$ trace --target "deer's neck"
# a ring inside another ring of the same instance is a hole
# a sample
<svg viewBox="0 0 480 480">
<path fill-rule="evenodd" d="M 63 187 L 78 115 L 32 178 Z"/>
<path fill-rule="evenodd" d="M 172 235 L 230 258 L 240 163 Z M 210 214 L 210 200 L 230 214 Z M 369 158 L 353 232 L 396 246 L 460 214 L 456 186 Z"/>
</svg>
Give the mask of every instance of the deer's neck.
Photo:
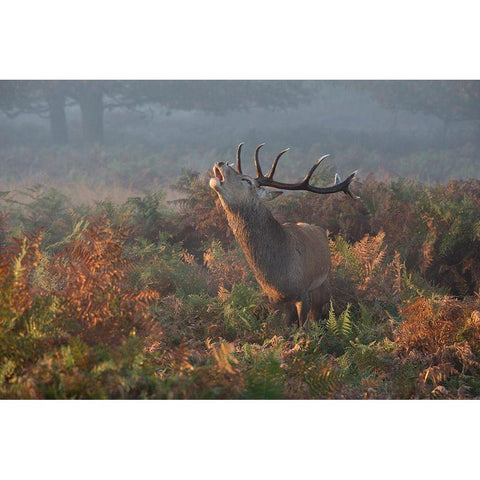
<svg viewBox="0 0 480 480">
<path fill-rule="evenodd" d="M 278 276 L 278 272 L 288 257 L 288 243 L 287 232 L 266 207 L 259 202 L 233 207 L 224 204 L 228 222 L 236 238 L 240 244 L 248 262 L 254 271 L 256 278 L 264 288 Z"/>
</svg>

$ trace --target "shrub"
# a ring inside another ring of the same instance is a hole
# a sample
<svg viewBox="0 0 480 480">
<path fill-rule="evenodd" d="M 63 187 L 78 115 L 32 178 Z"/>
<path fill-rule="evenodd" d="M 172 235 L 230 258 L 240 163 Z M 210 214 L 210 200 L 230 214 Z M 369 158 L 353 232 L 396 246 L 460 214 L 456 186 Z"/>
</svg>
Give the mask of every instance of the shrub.
<svg viewBox="0 0 480 480">
<path fill-rule="evenodd" d="M 273 207 L 278 218 L 290 221 L 301 220 L 328 226 L 333 263 L 332 282 L 334 297 L 327 320 L 302 327 L 284 325 L 279 315 L 266 301 L 230 232 L 222 209 L 215 205 L 215 195 L 197 175 L 185 174 L 177 185 L 186 198 L 171 208 L 161 192 L 145 194 L 122 203 L 106 201 L 75 206 L 66 197 L 44 189 L 31 190 L 27 201 L 0 193 L 4 209 L 0 214 L 0 392 L 1 398 L 475 398 L 480 396 L 480 308 L 478 290 L 480 223 L 477 181 L 453 182 L 443 186 L 425 186 L 409 180 L 382 183 L 371 177 L 353 187 L 363 198 L 357 203 L 343 196 L 286 195 Z"/>
</svg>

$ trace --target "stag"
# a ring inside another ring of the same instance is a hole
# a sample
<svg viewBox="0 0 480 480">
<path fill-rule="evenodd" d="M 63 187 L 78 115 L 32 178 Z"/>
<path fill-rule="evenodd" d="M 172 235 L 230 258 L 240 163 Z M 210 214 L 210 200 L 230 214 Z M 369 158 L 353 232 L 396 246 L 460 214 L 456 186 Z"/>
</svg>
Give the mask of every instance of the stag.
<svg viewBox="0 0 480 480">
<path fill-rule="evenodd" d="M 282 194 L 282 190 L 292 190 L 307 191 L 319 194 L 329 194 L 342 191 L 354 198 L 358 198 L 350 190 L 350 184 L 358 171 L 353 172 L 342 182 L 336 173 L 334 185 L 326 187 L 318 187 L 310 185 L 310 179 L 319 165 L 329 155 L 325 155 L 318 159 L 302 181 L 295 183 L 282 183 L 273 179 L 278 161 L 289 149 L 284 150 L 277 155 L 267 175 L 263 174 L 259 159 L 259 151 L 264 144 L 259 145 L 255 150 L 254 161 L 257 174 L 256 178 L 243 174 L 241 164 L 242 142 L 237 148 L 236 169 L 224 162 L 215 163 L 213 170 L 214 177 L 209 180 L 210 187 L 217 193 L 229 224 L 258 282 L 271 301 L 281 307 L 290 322 L 297 320 L 300 327 L 309 319 L 317 319 L 327 312 L 331 296 L 330 285 L 331 258 L 327 236 L 323 228 L 305 223 L 279 223 L 267 207 L 263 204 L 262 200 L 271 200 Z M 263 187 L 269 187 L 280 190 L 268 190 Z"/>
</svg>

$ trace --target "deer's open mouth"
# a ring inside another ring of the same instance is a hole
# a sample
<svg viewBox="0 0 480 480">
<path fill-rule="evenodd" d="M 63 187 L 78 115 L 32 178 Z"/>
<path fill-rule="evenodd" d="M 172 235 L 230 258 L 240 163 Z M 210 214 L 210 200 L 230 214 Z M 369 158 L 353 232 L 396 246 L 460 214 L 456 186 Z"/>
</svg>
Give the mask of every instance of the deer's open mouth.
<svg viewBox="0 0 480 480">
<path fill-rule="evenodd" d="M 217 179 L 218 180 L 222 183 L 224 181 L 224 177 L 220 169 L 216 166 L 214 166 L 214 174 Z"/>
</svg>

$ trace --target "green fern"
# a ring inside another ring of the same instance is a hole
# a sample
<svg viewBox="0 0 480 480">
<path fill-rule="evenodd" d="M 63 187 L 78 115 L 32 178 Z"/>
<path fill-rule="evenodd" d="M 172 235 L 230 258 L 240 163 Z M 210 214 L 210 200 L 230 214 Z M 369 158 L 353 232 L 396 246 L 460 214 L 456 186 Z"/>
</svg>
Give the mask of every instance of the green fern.
<svg viewBox="0 0 480 480">
<path fill-rule="evenodd" d="M 328 356 L 325 355 L 317 359 L 317 360 L 313 366 L 307 369 L 305 376 L 305 381 L 309 388 L 311 395 L 316 398 L 322 398 L 330 396 L 341 388 L 343 376 L 343 372 L 334 365 Z"/>
<path fill-rule="evenodd" d="M 29 311 L 24 314 L 23 325 L 25 334 L 34 339 L 39 339 L 60 334 L 62 332 L 60 323 L 55 321 L 55 314 L 60 311 L 59 299 L 54 296 L 50 296 L 44 298 L 38 297 L 35 299 Z"/>
<path fill-rule="evenodd" d="M 224 319 L 225 325 L 236 332 L 237 329 L 241 330 L 254 331 L 259 329 L 259 320 L 256 314 L 261 302 L 261 295 L 257 289 L 250 285 L 241 283 L 234 285 L 229 295 L 221 301 L 223 309 Z"/>
<path fill-rule="evenodd" d="M 345 338 L 349 337 L 352 333 L 352 323 L 350 310 L 352 304 L 348 303 L 346 309 L 337 317 L 334 311 L 332 302 L 330 302 L 330 306 L 328 318 L 326 326 L 328 332 L 338 337 Z"/>
<path fill-rule="evenodd" d="M 279 399 L 284 397 L 284 382 L 285 378 L 284 373 L 281 367 L 281 361 L 277 352 L 274 351 L 258 356 L 247 377 L 245 398 L 252 399 Z"/>
<path fill-rule="evenodd" d="M 86 231 L 90 224 L 87 219 L 81 217 L 77 220 L 74 220 L 72 214 L 72 219 L 73 223 L 72 232 L 59 240 L 58 242 L 50 244 L 45 248 L 49 252 L 53 252 L 57 250 L 80 237 L 82 233 Z"/>
<path fill-rule="evenodd" d="M 345 271 L 344 273 L 348 272 L 348 274 L 358 278 L 362 278 L 362 266 L 358 259 L 354 254 L 352 245 L 340 235 L 335 238 L 332 247 L 333 251 L 338 253 L 343 259 L 341 270 Z"/>
<path fill-rule="evenodd" d="M 0 386 L 3 386 L 7 379 L 14 374 L 16 366 L 14 361 L 10 359 L 6 359 L 0 366 Z"/>
<path fill-rule="evenodd" d="M 473 229 L 474 239 L 480 241 L 480 221 L 478 221 L 473 225 Z"/>
</svg>

